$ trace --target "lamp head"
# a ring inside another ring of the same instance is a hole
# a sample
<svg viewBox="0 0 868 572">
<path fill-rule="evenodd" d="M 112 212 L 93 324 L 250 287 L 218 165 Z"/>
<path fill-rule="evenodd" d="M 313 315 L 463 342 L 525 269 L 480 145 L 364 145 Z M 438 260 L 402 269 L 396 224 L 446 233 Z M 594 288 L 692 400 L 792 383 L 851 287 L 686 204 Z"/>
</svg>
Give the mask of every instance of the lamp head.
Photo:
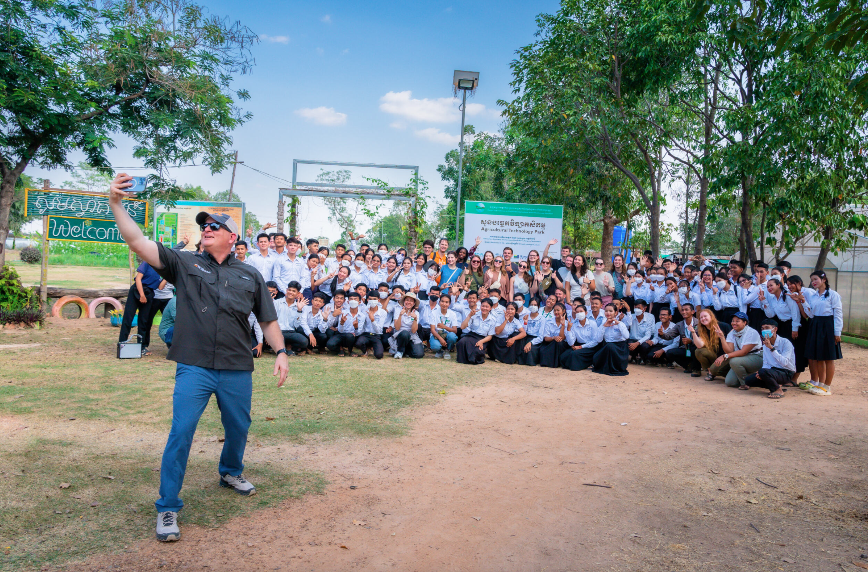
<svg viewBox="0 0 868 572">
<path fill-rule="evenodd" d="M 455 70 L 453 77 L 453 92 L 456 96 L 459 91 L 468 91 L 473 94 L 478 86 L 479 76 L 479 72 L 474 72 L 458 70 Z"/>
</svg>

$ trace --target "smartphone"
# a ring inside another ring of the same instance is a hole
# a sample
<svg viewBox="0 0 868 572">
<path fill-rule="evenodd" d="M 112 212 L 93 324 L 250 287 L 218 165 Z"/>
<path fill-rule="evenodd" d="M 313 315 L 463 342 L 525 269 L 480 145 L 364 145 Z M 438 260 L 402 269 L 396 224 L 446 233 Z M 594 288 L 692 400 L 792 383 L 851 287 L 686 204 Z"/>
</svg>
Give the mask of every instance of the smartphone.
<svg viewBox="0 0 868 572">
<path fill-rule="evenodd" d="M 135 176 L 130 181 L 131 185 L 123 190 L 129 193 L 140 193 L 145 191 L 147 186 L 147 176 Z"/>
</svg>

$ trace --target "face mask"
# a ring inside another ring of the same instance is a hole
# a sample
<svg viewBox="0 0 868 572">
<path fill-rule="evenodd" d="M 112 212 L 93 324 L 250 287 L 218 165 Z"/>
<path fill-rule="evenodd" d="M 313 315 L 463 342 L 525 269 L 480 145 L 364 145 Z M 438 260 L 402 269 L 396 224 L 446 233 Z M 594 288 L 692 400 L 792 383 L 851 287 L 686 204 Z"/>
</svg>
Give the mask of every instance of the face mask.
<svg viewBox="0 0 868 572">
<path fill-rule="evenodd" d="M 580 321 L 584 320 L 586 317 L 586 313 L 584 312 L 576 312 L 575 314 L 576 318 Z"/>
<path fill-rule="evenodd" d="M 644 312 L 643 311 L 641 308 L 635 308 L 634 310 L 634 314 L 637 316 L 642 316 Z"/>
<path fill-rule="evenodd" d="M 368 301 L 368 307 L 372 309 L 377 307 L 379 305 L 377 301 L 375 300 L 372 300 Z"/>
<path fill-rule="evenodd" d="M 356 268 L 361 268 L 363 264 L 363 261 L 359 260 L 356 260 L 355 263 Z"/>
<path fill-rule="evenodd" d="M 401 264 L 404 258 L 404 256 L 400 254 L 397 254 L 396 257 L 397 261 L 399 265 Z"/>
<path fill-rule="evenodd" d="M 388 251 L 386 250 L 379 250 L 378 253 L 381 257 L 385 257 L 388 253 Z"/>
<path fill-rule="evenodd" d="M 635 279 L 635 283 L 640 286 L 643 282 L 643 278 L 639 276 L 638 275 Z"/>
<path fill-rule="evenodd" d="M 357 300 L 350 300 L 348 303 L 349 307 L 353 309 L 357 308 L 359 305 L 359 301 Z"/>
<path fill-rule="evenodd" d="M 773 333 L 771 330 L 762 330 L 761 333 L 762 337 L 766 339 L 768 339 L 772 337 Z"/>
<path fill-rule="evenodd" d="M 636 270 L 631 268 L 632 269 L 628 269 L 627 272 L 628 276 L 633 276 L 636 274 Z"/>
<path fill-rule="evenodd" d="M 686 295 L 688 291 L 688 288 L 686 287 L 680 287 L 679 290 L 680 293 Z"/>
<path fill-rule="evenodd" d="M 539 307 L 535 305 L 531 305 L 529 308 L 531 313 L 537 313 L 539 309 Z"/>
<path fill-rule="evenodd" d="M 433 268 L 429 268 L 428 272 L 428 276 L 434 276 L 436 273 L 434 269 Z"/>
<path fill-rule="evenodd" d="M 490 300 L 492 304 L 497 304 L 499 300 L 497 297 L 493 296 L 492 296 L 488 299 Z"/>
<path fill-rule="evenodd" d="M 388 292 L 379 292 L 379 297 L 380 299 L 384 299 L 388 298 L 389 294 Z"/>
<path fill-rule="evenodd" d="M 727 283 L 727 282 L 723 280 L 720 280 L 716 281 L 716 286 L 720 289 L 724 289 Z"/>
<path fill-rule="evenodd" d="M 350 265 L 349 261 L 344 260 L 344 261 L 341 262 L 341 265 L 344 267 L 349 267 Z"/>
</svg>

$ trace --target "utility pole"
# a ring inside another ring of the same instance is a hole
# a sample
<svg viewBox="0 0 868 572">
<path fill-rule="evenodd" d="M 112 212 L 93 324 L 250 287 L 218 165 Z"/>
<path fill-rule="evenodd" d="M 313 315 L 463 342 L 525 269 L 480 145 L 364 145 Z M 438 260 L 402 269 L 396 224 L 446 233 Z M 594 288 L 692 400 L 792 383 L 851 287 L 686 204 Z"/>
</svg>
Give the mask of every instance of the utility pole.
<svg viewBox="0 0 868 572">
<path fill-rule="evenodd" d="M 234 154 L 232 177 L 229 192 L 229 197 L 228 199 L 231 203 L 233 194 L 234 186 L 235 175 L 238 162 L 238 151 L 236 150 Z"/>
</svg>

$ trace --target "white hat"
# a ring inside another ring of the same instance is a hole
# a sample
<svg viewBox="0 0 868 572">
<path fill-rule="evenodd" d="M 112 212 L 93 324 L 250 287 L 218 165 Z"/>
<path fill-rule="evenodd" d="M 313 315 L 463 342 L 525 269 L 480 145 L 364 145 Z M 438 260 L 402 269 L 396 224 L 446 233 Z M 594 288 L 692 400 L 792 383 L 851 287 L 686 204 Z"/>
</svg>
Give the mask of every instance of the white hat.
<svg viewBox="0 0 868 572">
<path fill-rule="evenodd" d="M 402 308 L 404 305 L 404 301 L 408 298 L 410 298 L 414 300 L 414 309 L 418 308 L 419 304 L 419 300 L 413 292 L 408 292 L 402 297 L 401 304 Z"/>
</svg>

